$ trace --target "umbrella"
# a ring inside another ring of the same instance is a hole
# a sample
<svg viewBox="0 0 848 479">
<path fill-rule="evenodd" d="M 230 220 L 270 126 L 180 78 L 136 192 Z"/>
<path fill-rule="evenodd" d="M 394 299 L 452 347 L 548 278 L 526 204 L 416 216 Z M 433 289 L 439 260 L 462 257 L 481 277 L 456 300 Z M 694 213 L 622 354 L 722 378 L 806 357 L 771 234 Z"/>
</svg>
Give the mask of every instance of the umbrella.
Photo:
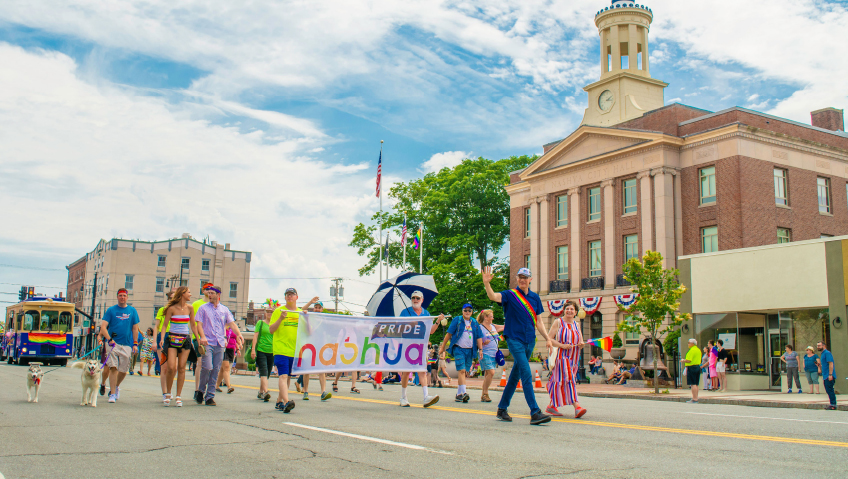
<svg viewBox="0 0 848 479">
<path fill-rule="evenodd" d="M 366 307 L 369 315 L 386 317 L 399 316 L 401 312 L 412 305 L 410 297 L 415 291 L 420 291 L 423 295 L 423 307 L 427 308 L 432 301 L 438 294 L 433 277 L 412 272 L 403 272 L 398 275 L 383 282 L 371 298 Z"/>
</svg>

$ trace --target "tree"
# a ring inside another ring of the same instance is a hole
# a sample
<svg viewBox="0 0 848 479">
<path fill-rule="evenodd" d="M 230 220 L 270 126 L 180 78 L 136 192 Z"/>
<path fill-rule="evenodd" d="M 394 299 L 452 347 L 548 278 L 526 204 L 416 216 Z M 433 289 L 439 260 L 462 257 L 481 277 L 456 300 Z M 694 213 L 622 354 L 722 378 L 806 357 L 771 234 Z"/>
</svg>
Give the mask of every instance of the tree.
<svg viewBox="0 0 848 479">
<path fill-rule="evenodd" d="M 655 393 L 659 394 L 657 367 L 659 355 L 657 343 L 661 336 L 675 330 L 689 315 L 679 313 L 679 300 L 686 289 L 677 279 L 679 271 L 673 268 L 665 269 L 662 265 L 663 258 L 660 253 L 648 250 L 641 261 L 637 258 L 632 258 L 623 266 L 624 278 L 633 285 L 631 291 L 639 295 L 635 302 L 626 308 L 619 305 L 619 309 L 631 315 L 631 320 L 619 323 L 618 331 L 641 333 L 643 329 L 650 334 L 653 353 L 654 376 L 653 381 Z"/>
</svg>

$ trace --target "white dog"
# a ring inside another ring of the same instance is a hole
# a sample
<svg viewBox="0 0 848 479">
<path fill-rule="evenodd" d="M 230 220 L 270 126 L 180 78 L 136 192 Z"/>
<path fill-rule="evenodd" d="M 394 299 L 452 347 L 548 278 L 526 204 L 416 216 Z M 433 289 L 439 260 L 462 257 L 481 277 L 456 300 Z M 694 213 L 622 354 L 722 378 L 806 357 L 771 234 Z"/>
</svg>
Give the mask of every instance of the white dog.
<svg viewBox="0 0 848 479">
<path fill-rule="evenodd" d="M 38 402 L 38 395 L 43 375 L 43 373 L 40 367 L 43 363 L 30 363 L 29 371 L 27 377 L 27 384 L 28 402 Z M 32 390 L 34 389 L 35 392 L 33 400 Z"/>
<path fill-rule="evenodd" d="M 81 375 L 82 393 L 82 399 L 80 405 L 82 406 L 90 404 L 92 407 L 96 407 L 97 395 L 101 380 L 101 371 L 102 365 L 99 361 L 92 359 L 85 361 L 79 361 L 75 362 L 70 366 L 73 368 L 78 368 L 83 370 Z"/>
</svg>

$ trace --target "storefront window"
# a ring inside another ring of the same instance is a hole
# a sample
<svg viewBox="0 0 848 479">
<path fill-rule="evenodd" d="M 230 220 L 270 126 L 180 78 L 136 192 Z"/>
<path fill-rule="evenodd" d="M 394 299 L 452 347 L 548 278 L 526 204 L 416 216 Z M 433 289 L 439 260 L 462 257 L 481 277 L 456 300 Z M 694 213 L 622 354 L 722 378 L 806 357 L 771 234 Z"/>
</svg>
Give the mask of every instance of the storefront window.
<svg viewBox="0 0 848 479">
<path fill-rule="evenodd" d="M 803 352 L 807 346 L 811 346 L 815 348 L 818 341 L 823 341 L 826 346 L 830 349 L 830 321 L 828 309 L 805 309 L 803 310 L 788 310 L 779 312 L 780 325 L 782 332 L 786 331 L 788 344 L 792 344 L 796 351 Z"/>
<path fill-rule="evenodd" d="M 724 347 L 728 352 L 729 357 L 727 361 L 727 372 L 737 372 L 740 368 L 739 359 L 739 335 L 736 312 L 735 313 L 722 314 L 696 315 L 696 333 L 700 335 L 701 340 L 703 344 L 698 345 L 703 349 L 709 340 L 716 341 L 720 339 L 724 342 Z"/>
</svg>

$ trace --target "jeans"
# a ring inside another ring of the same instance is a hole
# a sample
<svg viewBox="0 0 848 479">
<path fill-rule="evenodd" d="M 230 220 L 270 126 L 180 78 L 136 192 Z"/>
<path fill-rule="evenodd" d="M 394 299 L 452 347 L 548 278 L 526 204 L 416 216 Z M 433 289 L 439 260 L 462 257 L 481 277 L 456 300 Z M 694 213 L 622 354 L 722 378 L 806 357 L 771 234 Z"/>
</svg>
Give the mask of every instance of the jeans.
<svg viewBox="0 0 848 479">
<path fill-rule="evenodd" d="M 828 380 L 826 375 L 823 380 L 825 390 L 829 398 L 831 406 L 836 406 L 836 398 L 834 388 L 835 380 Z"/>
<path fill-rule="evenodd" d="M 155 360 L 154 370 L 157 375 L 161 375 L 161 367 L 159 355 L 159 352 L 154 352 L 154 356 Z M 157 348 L 160 343 L 161 339 L 161 333 L 159 333 L 156 337 L 156 342 Z"/>
<path fill-rule="evenodd" d="M 521 380 L 525 399 L 531 411 L 531 415 L 541 412 L 536 400 L 533 388 L 533 377 L 530 370 L 529 360 L 532 355 L 535 345 L 532 343 L 528 344 L 514 339 L 507 338 L 506 340 L 509 351 L 513 358 L 514 362 L 513 368 L 509 376 L 506 387 L 504 388 L 498 408 L 506 410 L 509 406 L 516 389 L 519 379 Z"/>
<path fill-rule="evenodd" d="M 207 400 L 214 398 L 216 383 L 226 347 L 224 346 L 218 346 L 206 345 L 206 353 L 201 360 L 201 372 L 198 381 L 199 387 L 198 391 L 205 392 L 204 399 Z"/>
<path fill-rule="evenodd" d="M 788 388 L 791 390 L 793 382 L 793 377 L 797 386 L 798 390 L 802 390 L 802 388 L 799 375 L 799 371 L 798 367 L 787 367 L 787 380 Z"/>
</svg>

